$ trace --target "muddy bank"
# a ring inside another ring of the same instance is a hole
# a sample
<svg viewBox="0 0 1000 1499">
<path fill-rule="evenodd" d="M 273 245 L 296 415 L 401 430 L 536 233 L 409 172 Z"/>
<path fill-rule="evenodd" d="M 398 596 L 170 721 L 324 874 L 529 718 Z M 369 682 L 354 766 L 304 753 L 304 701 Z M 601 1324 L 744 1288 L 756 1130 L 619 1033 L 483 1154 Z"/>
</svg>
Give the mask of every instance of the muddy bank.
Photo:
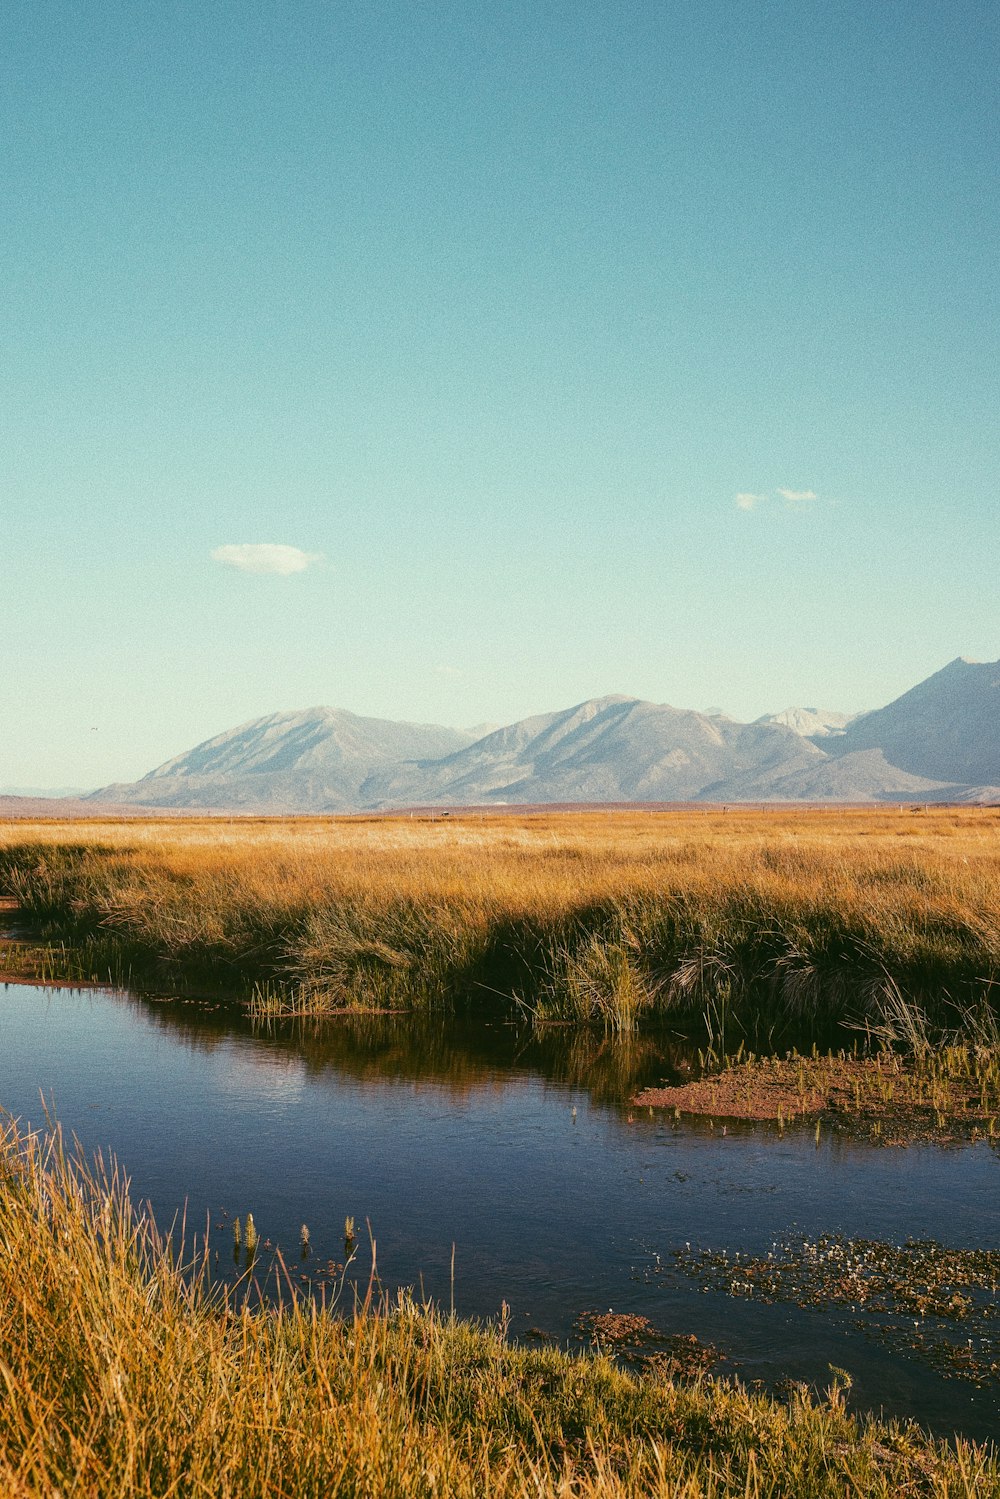
<svg viewBox="0 0 1000 1499">
<path fill-rule="evenodd" d="M 903 1144 L 924 1138 L 942 1143 L 1000 1139 L 1000 1056 L 994 1047 L 944 1046 L 923 1056 L 905 1057 L 889 1051 L 870 1056 L 848 1054 L 754 1058 L 680 1085 L 645 1088 L 633 1097 L 633 1105 L 716 1119 L 775 1122 L 781 1127 L 805 1121 L 886 1144 Z"/>
</svg>

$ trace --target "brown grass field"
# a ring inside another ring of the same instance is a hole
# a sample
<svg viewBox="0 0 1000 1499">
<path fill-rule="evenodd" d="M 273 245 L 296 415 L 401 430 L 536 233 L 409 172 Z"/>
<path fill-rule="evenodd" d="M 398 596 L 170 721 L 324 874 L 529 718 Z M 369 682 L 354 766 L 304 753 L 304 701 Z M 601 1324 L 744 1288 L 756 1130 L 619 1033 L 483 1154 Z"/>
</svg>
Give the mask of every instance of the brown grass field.
<svg viewBox="0 0 1000 1499">
<path fill-rule="evenodd" d="M 878 1016 L 887 994 L 900 995 L 944 1021 L 991 1003 L 1000 969 L 1000 812 L 996 808 L 730 809 L 536 811 L 327 818 L 8 822 L 0 825 L 0 894 L 17 903 L 40 939 L 49 976 L 221 987 L 279 1008 L 467 1007 L 501 999 L 538 1019 L 590 1022 L 625 1030 L 654 1017 L 700 1017 L 715 1031 L 728 1018 L 759 1014 L 812 1021 Z M 9 947 L 2 959 L 10 969 L 29 960 Z"/>
</svg>

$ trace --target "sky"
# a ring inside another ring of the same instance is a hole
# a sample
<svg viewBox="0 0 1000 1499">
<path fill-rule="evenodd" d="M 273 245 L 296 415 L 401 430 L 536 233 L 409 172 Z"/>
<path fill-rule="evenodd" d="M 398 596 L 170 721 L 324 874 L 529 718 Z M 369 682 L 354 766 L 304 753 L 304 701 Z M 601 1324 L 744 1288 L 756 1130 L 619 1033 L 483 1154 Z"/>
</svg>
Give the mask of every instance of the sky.
<svg viewBox="0 0 1000 1499">
<path fill-rule="evenodd" d="M 998 8 L 985 0 L 816 0 L 497 0 L 497 4 L 284 0 L 35 0 L 0 17 L 3 335 L 0 363 L 0 585 L 6 690 L 0 721 L 0 786 L 91 786 L 134 778 L 207 737 L 262 714 L 326 703 L 367 715 L 460 725 L 506 722 L 612 691 L 747 718 L 795 704 L 853 711 L 883 704 L 956 657 L 1000 657 L 998 510 Z"/>
</svg>

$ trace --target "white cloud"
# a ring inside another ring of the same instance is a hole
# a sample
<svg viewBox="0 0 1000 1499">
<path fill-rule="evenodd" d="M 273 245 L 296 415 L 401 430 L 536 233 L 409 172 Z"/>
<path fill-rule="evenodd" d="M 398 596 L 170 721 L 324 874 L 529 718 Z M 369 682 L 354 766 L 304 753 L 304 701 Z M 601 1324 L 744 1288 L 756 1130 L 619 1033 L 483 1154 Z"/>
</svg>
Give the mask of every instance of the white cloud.
<svg viewBox="0 0 1000 1499">
<path fill-rule="evenodd" d="M 807 501 L 816 500 L 817 494 L 811 490 L 794 490 L 786 488 L 780 488 L 776 491 L 781 497 L 790 502 Z"/>
<path fill-rule="evenodd" d="M 451 665 L 441 664 L 434 667 L 434 670 L 437 675 L 450 679 L 457 679 L 461 678 L 466 674 L 460 669 Z"/>
<path fill-rule="evenodd" d="M 256 574 L 275 574 L 285 576 L 301 572 L 313 564 L 322 560 L 322 554 L 307 553 L 293 546 L 272 543 L 220 545 L 211 552 L 212 559 L 222 564 L 244 572 Z"/>
<path fill-rule="evenodd" d="M 764 501 L 768 497 L 765 495 L 746 492 L 739 492 L 735 498 L 735 504 L 740 510 L 747 511 L 753 510 L 756 506 Z"/>
</svg>

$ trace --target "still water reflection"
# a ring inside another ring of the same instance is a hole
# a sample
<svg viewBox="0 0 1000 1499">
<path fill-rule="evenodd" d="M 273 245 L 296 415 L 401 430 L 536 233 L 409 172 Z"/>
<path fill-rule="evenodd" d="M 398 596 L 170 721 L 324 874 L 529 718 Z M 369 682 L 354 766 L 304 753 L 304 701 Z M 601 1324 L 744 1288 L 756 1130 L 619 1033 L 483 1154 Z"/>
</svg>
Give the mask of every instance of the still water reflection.
<svg viewBox="0 0 1000 1499">
<path fill-rule="evenodd" d="M 843 1314 L 730 1300 L 682 1277 L 652 1273 L 683 1245 L 765 1253 L 774 1241 L 832 1232 L 893 1241 L 931 1237 L 960 1248 L 997 1247 L 999 1160 L 990 1147 L 881 1149 L 802 1131 L 683 1123 L 628 1107 L 635 1089 L 672 1074 L 685 1058 L 677 1042 L 647 1037 L 617 1042 L 558 1031 L 534 1038 L 503 1024 L 422 1023 L 395 1015 L 257 1030 L 227 1010 L 103 993 L 4 985 L 0 990 L 0 1106 L 33 1125 L 44 1123 L 43 1101 L 86 1148 L 113 1152 L 130 1173 L 135 1198 L 150 1201 L 161 1224 L 187 1206 L 187 1223 L 210 1228 L 222 1267 L 232 1268 L 232 1218 L 252 1210 L 259 1233 L 297 1263 L 300 1224 L 308 1223 L 313 1249 L 310 1266 L 343 1257 L 344 1217 L 353 1215 L 360 1232 L 355 1277 L 366 1284 L 371 1266 L 369 1222 L 383 1286 L 411 1285 L 465 1315 L 492 1317 L 509 1304 L 512 1333 L 571 1341 L 579 1314 L 610 1309 L 642 1313 L 665 1333 L 695 1333 L 724 1351 L 724 1368 L 771 1385 L 786 1377 L 826 1385 L 831 1362 L 852 1371 L 856 1404 L 912 1415 L 939 1430 L 998 1436 L 994 1388 L 978 1389 L 874 1343 Z"/>
</svg>

